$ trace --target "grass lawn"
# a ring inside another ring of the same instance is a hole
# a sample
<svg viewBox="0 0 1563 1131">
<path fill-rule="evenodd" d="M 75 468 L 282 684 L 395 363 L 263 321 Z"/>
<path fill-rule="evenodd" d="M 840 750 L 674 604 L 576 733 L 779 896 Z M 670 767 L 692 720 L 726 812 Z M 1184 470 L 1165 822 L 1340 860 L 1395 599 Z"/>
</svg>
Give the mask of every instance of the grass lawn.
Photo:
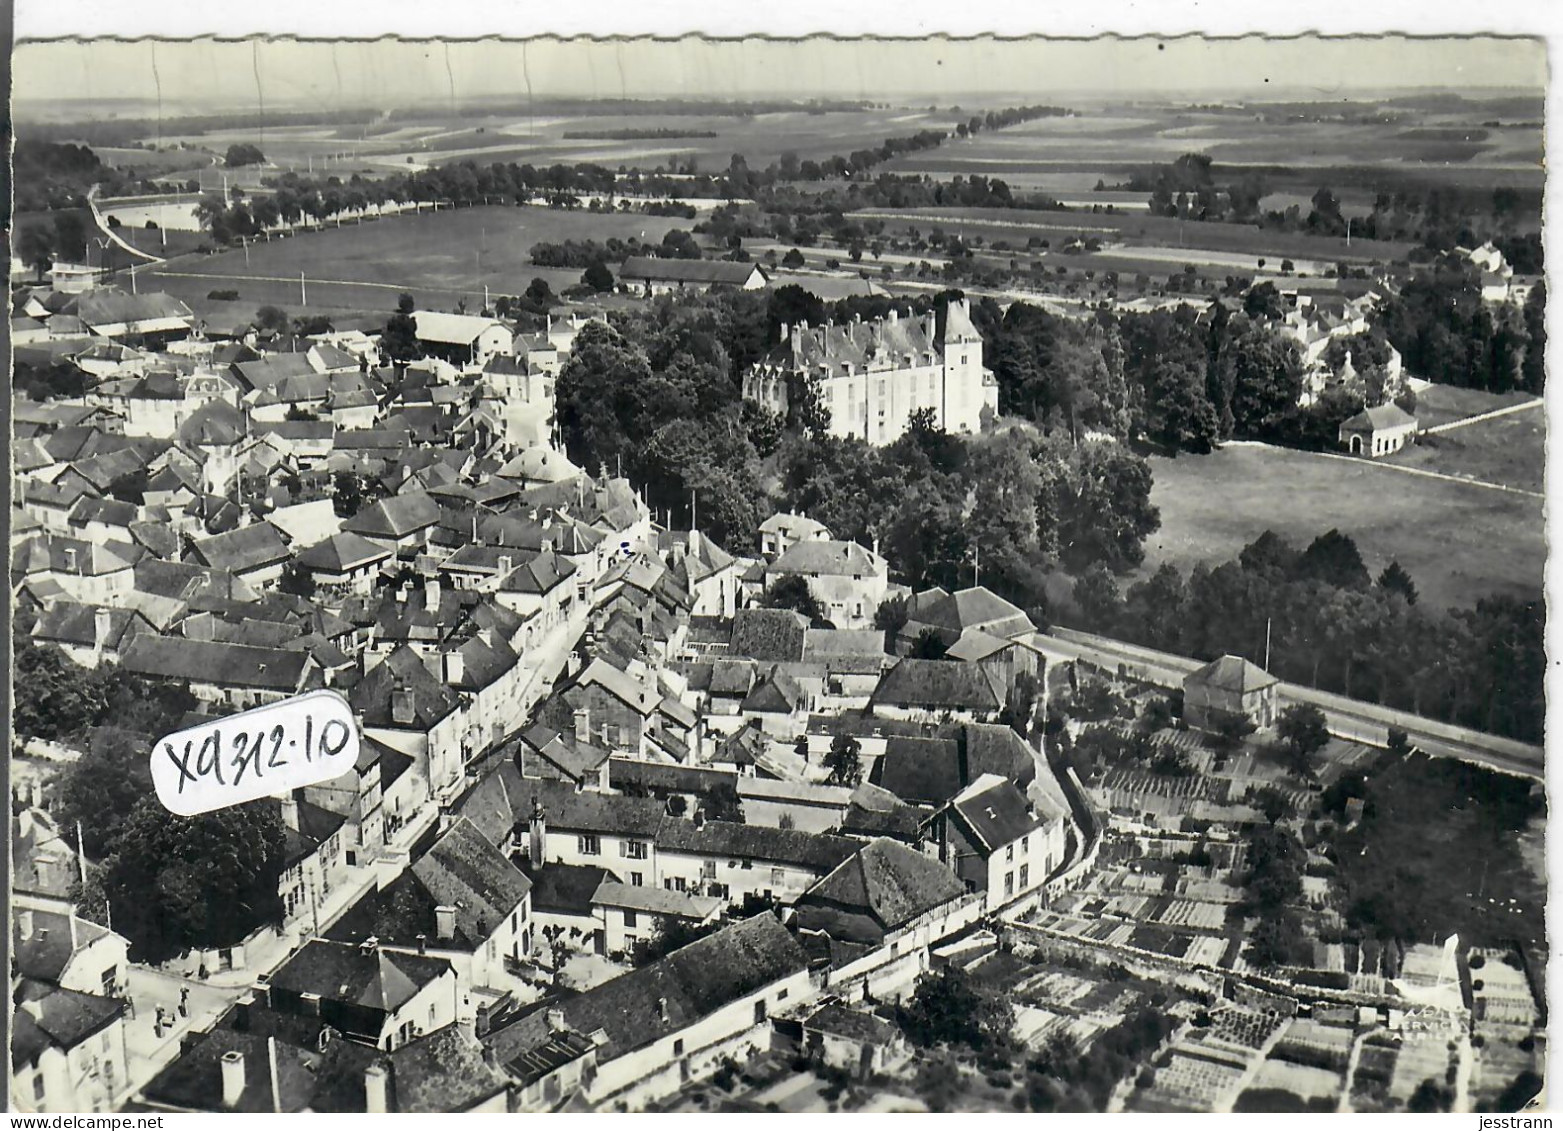
<svg viewBox="0 0 1563 1131">
<path fill-rule="evenodd" d="M 597 214 L 532 206 L 515 207 L 491 206 L 383 218 L 251 245 L 248 255 L 240 248 L 213 255 L 184 256 L 137 275 L 178 296 L 207 294 L 211 289 L 237 289 L 245 303 L 299 306 L 299 273 L 304 271 L 310 308 L 393 309 L 399 292 L 410 292 L 420 304 L 448 308 L 464 296 L 474 313 L 481 304 L 485 283 L 493 295 L 522 293 L 533 277 L 546 277 L 556 292 L 579 281 L 580 269 L 543 269 L 530 264 L 530 250 L 536 243 L 635 236 L 656 243 L 671 228 L 688 228 L 692 221 L 639 214 Z"/>
<path fill-rule="evenodd" d="M 1543 491 L 1545 476 L 1546 413 L 1540 404 L 1532 408 L 1457 428 L 1444 433 L 1421 437 L 1417 443 L 1389 457 L 1386 462 L 1534 491 Z"/>
<path fill-rule="evenodd" d="M 1530 595 L 1540 591 L 1546 554 L 1541 500 L 1467 485 L 1406 474 L 1385 466 L 1284 449 L 1252 446 L 1230 446 L 1207 456 L 1153 457 L 1152 502 L 1160 508 L 1162 527 L 1146 541 L 1146 564 L 1137 576 L 1144 577 L 1165 561 L 1186 572 L 1199 561 L 1214 564 L 1230 560 L 1267 528 L 1301 546 L 1334 527 L 1353 537 L 1375 577 L 1393 558 L 1411 573 L 1425 603 L 1432 607 L 1471 606 L 1481 596 L 1496 594 Z"/>
<path fill-rule="evenodd" d="M 1417 392 L 1416 416 L 1420 427 L 1430 428 L 1534 399 L 1528 394 L 1517 392 L 1494 394 L 1479 390 L 1440 384 L 1430 384 Z"/>
</svg>

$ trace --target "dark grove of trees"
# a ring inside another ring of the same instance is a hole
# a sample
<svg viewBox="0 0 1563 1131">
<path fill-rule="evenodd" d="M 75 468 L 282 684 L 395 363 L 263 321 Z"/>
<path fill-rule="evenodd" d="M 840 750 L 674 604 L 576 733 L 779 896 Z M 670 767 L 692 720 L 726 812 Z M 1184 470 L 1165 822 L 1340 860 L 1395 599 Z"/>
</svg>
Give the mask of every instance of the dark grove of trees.
<svg viewBox="0 0 1563 1131">
<path fill-rule="evenodd" d="M 1518 390 L 1539 395 L 1544 391 L 1545 284 L 1537 283 L 1523 308 L 1483 303 L 1479 276 L 1462 260 L 1446 255 L 1383 302 L 1380 321 L 1387 338 L 1402 354 L 1408 369 L 1429 380 L 1501 393 Z"/>
<path fill-rule="evenodd" d="M 1540 598 L 1486 597 L 1471 608 L 1442 613 L 1408 602 L 1403 569 L 1373 582 L 1351 538 L 1333 530 L 1300 551 L 1269 531 L 1245 548 L 1238 559 L 1213 567 L 1198 564 L 1188 576 L 1167 564 L 1120 596 L 1112 591 L 1080 614 L 1084 627 L 1160 649 L 1208 660 L 1229 652 L 1263 663 L 1267 626 L 1271 638 L 1270 670 L 1281 678 L 1531 743 L 1542 742 L 1544 711 L 1544 610 Z"/>
</svg>

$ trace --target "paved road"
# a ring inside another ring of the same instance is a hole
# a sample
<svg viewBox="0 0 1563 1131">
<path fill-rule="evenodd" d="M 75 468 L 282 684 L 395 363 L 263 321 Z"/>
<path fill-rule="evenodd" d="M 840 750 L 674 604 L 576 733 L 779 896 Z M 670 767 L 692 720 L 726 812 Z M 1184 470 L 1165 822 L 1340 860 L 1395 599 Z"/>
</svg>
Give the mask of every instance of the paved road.
<svg viewBox="0 0 1563 1131">
<path fill-rule="evenodd" d="M 1539 779 L 1544 777 L 1544 750 L 1540 747 L 1478 732 L 1377 705 L 1365 703 L 1283 681 L 1278 689 L 1281 704 L 1308 703 L 1324 709 L 1332 732 L 1343 738 L 1384 746 L 1389 727 L 1403 728 L 1414 745 L 1430 755 L 1455 758 L 1508 773 Z M 1056 628 L 1043 637 L 1044 651 L 1062 659 L 1082 659 L 1114 671 L 1122 667 L 1150 681 L 1167 687 L 1180 687 L 1184 676 L 1201 665 L 1198 661 L 1068 629 Z"/>
</svg>

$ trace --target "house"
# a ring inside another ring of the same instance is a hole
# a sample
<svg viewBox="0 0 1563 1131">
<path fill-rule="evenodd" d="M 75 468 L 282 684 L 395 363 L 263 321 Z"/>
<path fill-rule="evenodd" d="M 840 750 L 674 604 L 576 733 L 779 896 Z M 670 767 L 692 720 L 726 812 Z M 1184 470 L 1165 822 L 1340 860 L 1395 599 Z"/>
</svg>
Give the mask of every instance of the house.
<svg viewBox="0 0 1563 1131">
<path fill-rule="evenodd" d="M 421 657 L 404 642 L 364 674 L 348 693 L 349 702 L 362 722 L 364 735 L 415 759 L 416 775 L 422 780 L 429 795 L 442 804 L 451 800 L 461 789 L 466 758 L 464 714 L 459 694 L 431 673 Z"/>
<path fill-rule="evenodd" d="M 47 533 L 16 548 L 12 554 L 12 578 L 33 581 L 53 580 L 65 595 L 84 604 L 115 605 L 133 588 L 136 564 L 145 554 L 137 547 L 128 543 L 97 543 Z"/>
<path fill-rule="evenodd" d="M 74 534 L 89 541 L 100 544 L 111 541 L 127 542 L 131 540 L 131 526 L 140 519 L 139 508 L 134 504 L 114 499 L 84 495 L 76 501 L 67 520 Z"/>
<path fill-rule="evenodd" d="M 25 977 L 13 983 L 14 1011 L 11 1018 L 11 1101 L 15 1110 L 41 1113 L 114 1111 L 131 1078 L 125 1037 L 130 1003 L 119 997 L 71 990 L 46 981 Z"/>
<path fill-rule="evenodd" d="M 575 995 L 559 999 L 552 1010 L 537 1010 L 482 1038 L 494 1063 L 512 1065 L 529 1052 L 549 1048 L 565 1030 L 595 1043 L 596 1072 L 582 1077 L 580 1098 L 603 1110 L 639 1110 L 716 1070 L 725 1057 L 747 1058 L 751 1051 L 770 1048 L 770 1017 L 812 994 L 808 955 L 774 915 L 763 913 L 724 928 L 651 963 Z"/>
<path fill-rule="evenodd" d="M 763 521 L 759 528 L 760 540 L 759 549 L 762 556 L 769 561 L 784 553 L 795 544 L 806 541 L 829 541 L 832 533 L 823 524 L 806 516 L 784 511 L 772 515 Z"/>
<path fill-rule="evenodd" d="M 1351 454 L 1376 458 L 1399 451 L 1409 442 L 1414 442 L 1418 426 L 1417 419 L 1392 402 L 1366 409 L 1343 422 L 1339 427 L 1338 439 L 1343 448 Z"/>
<path fill-rule="evenodd" d="M 508 573 L 499 574 L 495 596 L 497 603 L 530 621 L 534 619 L 539 629 L 546 632 L 567 620 L 576 605 L 577 587 L 572 581 L 580 569 L 574 562 L 550 548 L 516 565 Z"/>
<path fill-rule="evenodd" d="M 987 773 L 1007 780 L 1029 793 L 1046 792 L 1046 781 L 1038 788 L 1037 752 L 1009 726 L 1003 724 L 959 723 L 946 727 L 936 734 L 892 734 L 884 739 L 883 753 L 874 762 L 869 773 L 869 783 L 910 804 L 938 808 Z"/>
<path fill-rule="evenodd" d="M 799 897 L 794 905 L 797 926 L 801 931 L 822 933 L 837 941 L 876 947 L 917 920 L 967 896 L 966 886 L 947 868 L 934 859 L 888 838 L 880 838 L 858 847 L 853 854 Z"/>
<path fill-rule="evenodd" d="M 895 309 L 885 318 L 810 328 L 806 322 L 783 326 L 780 344 L 743 374 L 743 397 L 784 416 L 801 388 L 813 387 L 830 414 L 830 433 L 839 437 L 863 439 L 876 446 L 891 443 L 905 432 L 908 419 L 915 411 L 932 410 L 936 425 L 949 433 L 976 434 L 997 415 L 997 382 L 983 363 L 983 341 L 970 319 L 969 303 L 964 298 L 948 303 L 940 331 L 937 314 L 903 318 Z"/>
<path fill-rule="evenodd" d="M 983 894 L 990 913 L 1041 887 L 1063 858 L 1065 822 L 1060 814 L 1047 823 L 1033 811 L 1019 788 L 996 774 L 983 774 L 950 800 L 927 822 L 928 844 L 926 849 L 972 890 Z"/>
<path fill-rule="evenodd" d="M 332 890 L 342 880 L 344 815 L 321 807 L 307 800 L 300 789 L 284 795 L 281 806 L 284 841 L 284 852 L 277 890 L 283 907 L 282 929 L 308 934 L 319 933 L 320 913 Z"/>
<path fill-rule="evenodd" d="M 383 949 L 442 957 L 455 968 L 459 983 L 468 993 L 505 984 L 503 973 L 506 960 L 518 962 L 531 955 L 533 929 L 530 904 L 531 881 L 469 821 L 458 817 L 423 855 L 382 888 L 368 893 L 344 913 L 326 933 L 328 940 L 358 944 L 374 938 Z"/>
<path fill-rule="evenodd" d="M 121 654 L 120 665 L 124 671 L 150 678 L 185 680 L 197 699 L 239 710 L 274 702 L 308 690 L 319 667 L 306 651 L 145 634 L 135 636 Z"/>
<path fill-rule="evenodd" d="M 737 611 L 734 616 L 726 656 L 735 660 L 740 658 L 764 662 L 794 662 L 803 660 L 809 626 L 808 618 L 792 609 L 746 608 Z M 746 679 L 739 694 L 740 699 L 747 691 L 751 683 Z"/>
<path fill-rule="evenodd" d="M 982 586 L 974 586 L 951 594 L 938 586 L 915 594 L 908 604 L 908 618 L 896 635 L 896 650 L 903 655 L 908 654 L 924 632 L 929 632 L 948 648 L 954 646 L 965 633 L 975 631 L 1003 639 L 1027 638 L 1036 631 L 1034 624 L 1022 610 Z"/>
<path fill-rule="evenodd" d="M 13 909 L 11 932 L 13 972 L 16 976 L 33 979 L 80 993 L 108 996 L 122 995 L 129 981 L 128 940 L 113 931 L 67 912 L 20 907 Z"/>
<path fill-rule="evenodd" d="M 406 772 L 414 766 L 414 759 L 371 738 L 363 737 L 354 768 L 338 777 L 303 788 L 303 799 L 315 806 L 340 815 L 344 819 L 339 832 L 343 863 L 350 868 L 369 863 L 379 856 L 382 848 L 392 845 L 409 818 L 427 798 L 426 783 Z"/>
<path fill-rule="evenodd" d="M 896 1025 L 866 1010 L 855 1009 L 834 1000 L 814 1011 L 802 1023 L 802 1046 L 804 1054 L 814 1061 L 832 1068 L 844 1070 L 862 1078 L 885 1072 L 904 1055 L 906 1047 L 905 1038 Z"/>
<path fill-rule="evenodd" d="M 870 627 L 880 604 L 885 598 L 888 586 L 888 564 L 877 552 L 850 541 L 809 540 L 793 544 L 765 567 L 765 584 L 768 589 L 784 578 L 797 576 L 805 580 L 811 593 L 823 608 L 825 617 L 836 627 L 845 629 Z"/>
<path fill-rule="evenodd" d="M 768 286 L 768 278 L 757 264 L 715 260 L 698 260 L 633 256 L 625 260 L 618 273 L 619 282 L 624 289 L 647 297 L 686 290 L 703 291 L 715 286 L 728 286 L 743 290 L 758 290 Z"/>
<path fill-rule="evenodd" d="M 430 535 L 441 519 L 440 504 L 425 492 L 420 491 L 378 500 L 369 504 L 343 523 L 342 530 L 399 550 L 426 546 Z M 408 445 L 405 436 L 399 443 L 405 449 Z"/>
<path fill-rule="evenodd" d="M 983 666 L 952 661 L 905 658 L 884 673 L 870 698 L 870 711 L 891 718 L 932 720 L 953 717 L 975 722 L 990 722 L 1004 706 L 1005 688 L 995 673 Z"/>
<path fill-rule="evenodd" d="M 513 334 L 497 320 L 474 316 L 430 311 L 414 311 L 412 316 L 415 322 L 417 339 L 429 356 L 438 357 L 455 365 L 482 369 L 490 358 L 496 354 L 510 352 Z"/>
<path fill-rule="evenodd" d="M 296 557 L 299 566 L 308 572 L 317 585 L 341 592 L 365 597 L 369 596 L 382 565 L 394 557 L 394 552 L 385 546 L 344 530 L 299 552 Z"/>
<path fill-rule="evenodd" d="M 113 287 L 99 287 L 84 293 L 74 300 L 74 313 L 91 332 L 100 337 L 121 338 L 133 335 L 165 341 L 188 337 L 195 319 L 189 308 L 181 301 L 161 292 L 127 295 Z"/>
<path fill-rule="evenodd" d="M 606 879 L 592 896 L 592 905 L 601 924 L 598 937 L 604 954 L 611 955 L 633 954 L 637 943 L 654 937 L 664 922 L 673 921 L 696 926 L 715 922 L 725 904 L 722 899 L 695 895 L 664 888 L 631 885 Z"/>
<path fill-rule="evenodd" d="M 979 665 L 993 673 L 1002 688 L 1006 702 L 1015 694 L 1018 677 L 1025 676 L 1040 683 L 1044 665 L 1041 650 L 1026 637 L 1008 638 L 993 635 L 982 629 L 968 629 L 945 651 L 944 659 Z"/>
<path fill-rule="evenodd" d="M 669 890 L 713 896 L 739 907 L 751 896 L 789 904 L 859 847 L 855 841 L 836 836 L 727 821 L 667 819 L 656 833 L 653 879 Z"/>
<path fill-rule="evenodd" d="M 1272 726 L 1278 717 L 1278 680 L 1256 665 L 1238 656 L 1226 655 L 1186 675 L 1183 684 L 1183 715 L 1189 725 L 1209 730 L 1217 729 L 1226 718 L 1246 717 L 1257 728 Z"/>
<path fill-rule="evenodd" d="M 266 988 L 267 1005 L 279 1013 L 320 1020 L 345 1038 L 389 1051 L 455 1022 L 458 1008 L 458 985 L 455 971 L 447 959 L 385 950 L 373 944 L 354 945 L 320 939 L 310 939 L 272 974 Z"/>
<path fill-rule="evenodd" d="M 284 567 L 293 556 L 278 528 L 262 521 L 221 534 L 193 540 L 189 552 L 189 559 L 208 568 L 225 570 L 255 586 L 264 586 L 280 578 Z"/>
<path fill-rule="evenodd" d="M 659 548 L 669 552 L 676 567 L 683 571 L 685 584 L 693 599 L 690 615 L 698 616 L 733 617 L 737 606 L 741 563 L 721 547 L 696 530 L 684 533 L 665 531 L 659 541 Z"/>
<path fill-rule="evenodd" d="M 609 788 L 610 758 L 609 750 L 591 744 L 573 734 L 563 734 L 541 724 L 535 724 L 520 734 L 515 753 L 518 767 L 524 778 L 564 781 L 583 788 L 605 791 Z"/>
<path fill-rule="evenodd" d="M 575 729 L 579 738 L 584 732 L 585 740 L 613 751 L 626 751 L 642 757 L 647 753 L 647 743 L 657 725 L 657 710 L 663 698 L 654 681 L 636 677 L 599 658 L 593 660 L 579 676 L 575 684 L 561 694 L 577 717 Z"/>
<path fill-rule="evenodd" d="M 11 828 L 12 906 L 68 914 L 76 911 L 75 891 L 84 869 L 91 876 L 98 867 L 85 861 L 72 830 L 68 841 L 43 808 L 24 807 L 15 815 Z M 13 780 L 13 796 L 21 792 Z"/>
<path fill-rule="evenodd" d="M 32 636 L 37 643 L 58 645 L 75 662 L 85 667 L 96 667 L 105 660 L 115 662 L 132 639 L 143 633 L 155 633 L 156 629 L 143 615 L 129 609 L 87 605 L 60 599 L 41 612 L 33 627 Z"/>
</svg>

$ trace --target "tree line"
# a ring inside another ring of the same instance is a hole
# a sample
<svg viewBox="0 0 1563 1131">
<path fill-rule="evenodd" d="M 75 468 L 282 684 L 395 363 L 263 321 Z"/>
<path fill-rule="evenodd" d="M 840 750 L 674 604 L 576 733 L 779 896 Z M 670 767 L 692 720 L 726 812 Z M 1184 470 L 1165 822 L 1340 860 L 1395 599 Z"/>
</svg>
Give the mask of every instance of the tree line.
<svg viewBox="0 0 1563 1131">
<path fill-rule="evenodd" d="M 1269 531 L 1244 548 L 1237 559 L 1211 567 L 1200 563 L 1187 575 L 1167 563 L 1123 592 L 1109 570 L 1095 565 L 1080 576 L 1074 588 L 1075 620 L 1084 628 L 1165 651 L 1206 660 L 1233 653 L 1264 665 L 1268 640 L 1269 670 L 1282 679 L 1530 743 L 1542 742 L 1544 715 L 1544 610 L 1540 597 L 1485 597 L 1470 608 L 1441 612 L 1418 603 L 1415 582 L 1397 562 L 1372 579 L 1353 540 L 1339 531 L 1329 531 L 1301 550 Z"/>
</svg>

